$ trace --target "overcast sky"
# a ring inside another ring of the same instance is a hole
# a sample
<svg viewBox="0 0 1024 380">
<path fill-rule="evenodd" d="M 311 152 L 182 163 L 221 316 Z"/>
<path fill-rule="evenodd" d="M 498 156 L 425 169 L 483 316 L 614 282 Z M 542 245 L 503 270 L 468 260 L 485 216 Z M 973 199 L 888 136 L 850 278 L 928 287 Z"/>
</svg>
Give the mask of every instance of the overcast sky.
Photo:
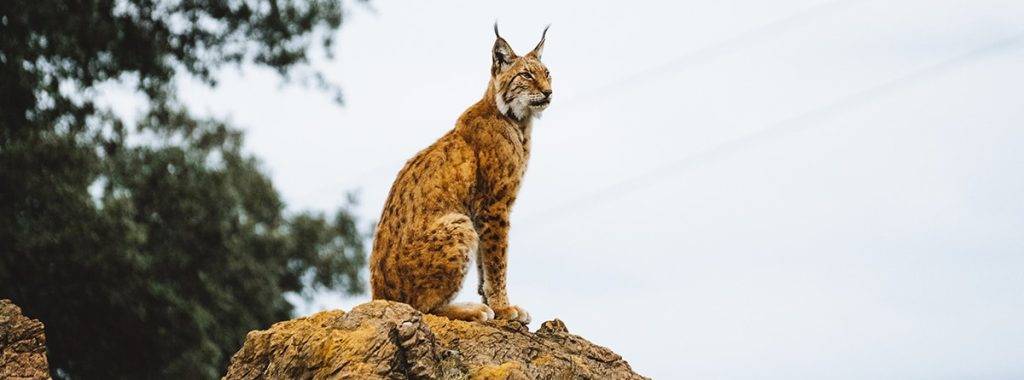
<svg viewBox="0 0 1024 380">
<path fill-rule="evenodd" d="M 545 24 L 551 23 L 544 59 L 553 74 L 554 102 L 535 126 L 532 161 L 512 217 L 509 298 L 532 313 L 535 323 L 558 317 L 574 332 L 621 353 L 638 372 L 655 378 L 738 379 L 1024 379 L 1024 36 L 1024 2 L 976 0 L 866 1 L 525 1 L 467 2 L 374 1 L 371 9 L 354 3 L 340 34 L 336 61 L 317 64 L 345 90 L 346 104 L 337 108 L 323 92 L 282 85 L 274 73 L 263 70 L 224 71 L 218 88 L 182 82 L 183 97 L 196 110 L 228 118 L 247 131 L 247 149 L 261 158 L 292 210 L 333 210 L 343 202 L 345 191 L 360 189 L 359 214 L 365 224 L 377 219 L 392 180 L 403 162 L 449 129 L 459 114 L 483 94 L 488 76 L 492 21 L 499 19 L 502 33 L 519 53 L 533 48 Z M 351 306 L 368 300 L 325 293 L 301 311 Z M 470 282 L 460 299 L 477 300 Z"/>
</svg>

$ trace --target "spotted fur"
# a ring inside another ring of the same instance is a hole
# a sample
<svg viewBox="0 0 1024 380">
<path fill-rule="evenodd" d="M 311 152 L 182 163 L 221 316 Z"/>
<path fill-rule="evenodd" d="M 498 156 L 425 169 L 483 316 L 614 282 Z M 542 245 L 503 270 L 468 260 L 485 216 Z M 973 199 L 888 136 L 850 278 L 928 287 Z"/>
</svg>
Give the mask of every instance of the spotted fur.
<svg viewBox="0 0 1024 380">
<path fill-rule="evenodd" d="M 495 25 L 496 40 L 492 50 L 491 78 L 483 97 L 460 116 L 454 129 L 410 159 L 399 173 L 392 187 L 376 231 L 370 265 L 373 298 L 405 302 L 422 311 L 458 319 L 479 321 L 495 318 L 529 322 L 529 315 L 523 308 L 509 304 L 506 286 L 509 214 L 518 192 L 529 158 L 532 121 L 547 107 L 551 98 L 551 77 L 541 60 L 547 28 L 536 47 L 525 56 L 518 56 L 498 33 Z M 484 303 L 452 303 L 473 259 L 480 275 L 479 291 Z"/>
</svg>

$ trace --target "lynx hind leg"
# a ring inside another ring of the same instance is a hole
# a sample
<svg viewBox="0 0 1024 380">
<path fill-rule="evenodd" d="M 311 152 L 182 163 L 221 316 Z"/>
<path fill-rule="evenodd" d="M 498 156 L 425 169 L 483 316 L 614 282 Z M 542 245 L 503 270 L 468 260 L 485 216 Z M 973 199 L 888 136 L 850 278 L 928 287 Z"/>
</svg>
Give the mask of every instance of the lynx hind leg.
<svg viewBox="0 0 1024 380">
<path fill-rule="evenodd" d="M 451 303 L 437 308 L 431 313 L 446 317 L 450 319 L 474 322 L 482 322 L 494 319 L 494 311 L 488 306 L 482 303 L 468 302 L 463 303 Z"/>
<path fill-rule="evenodd" d="M 465 214 L 451 213 L 438 218 L 419 240 L 420 242 L 414 249 L 415 259 L 408 263 L 404 275 L 411 279 L 411 288 L 408 293 L 413 295 L 410 304 L 415 308 L 423 312 L 438 312 L 456 296 L 468 271 L 471 256 L 476 253 L 478 242 L 478 237 L 469 218 Z M 456 312 L 450 308 L 445 310 Z"/>
</svg>

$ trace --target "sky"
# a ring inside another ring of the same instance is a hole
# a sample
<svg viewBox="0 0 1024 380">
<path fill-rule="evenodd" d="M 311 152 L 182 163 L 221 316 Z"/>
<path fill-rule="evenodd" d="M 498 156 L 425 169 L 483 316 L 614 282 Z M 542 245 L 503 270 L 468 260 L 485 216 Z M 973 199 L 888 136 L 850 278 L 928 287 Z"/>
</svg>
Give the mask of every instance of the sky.
<svg viewBox="0 0 1024 380">
<path fill-rule="evenodd" d="M 550 22 L 544 60 L 553 76 L 553 103 L 534 125 L 532 160 L 511 219 L 509 299 L 532 313 L 534 326 L 558 317 L 574 332 L 623 355 L 637 372 L 655 378 L 748 379 L 1024 379 L 1024 109 L 1024 2 L 979 0 L 837 1 L 786 0 L 521 2 L 468 1 L 374 1 L 368 6 L 351 3 L 333 61 L 317 60 L 316 66 L 343 88 L 347 102 L 341 108 L 317 90 L 283 84 L 274 72 L 250 67 L 222 72 L 216 89 L 188 80 L 179 83 L 183 100 L 197 111 L 229 119 L 247 132 L 246 148 L 260 158 L 292 210 L 332 211 L 344 202 L 346 191 L 359 192 L 358 214 L 365 225 L 377 220 L 391 182 L 404 161 L 451 128 L 459 114 L 482 96 L 488 79 L 494 19 L 517 52 L 529 51 Z M 300 313 L 353 306 L 369 299 L 324 292 L 300 308 Z M 475 301 L 475 274 L 470 274 L 459 301 Z"/>
</svg>

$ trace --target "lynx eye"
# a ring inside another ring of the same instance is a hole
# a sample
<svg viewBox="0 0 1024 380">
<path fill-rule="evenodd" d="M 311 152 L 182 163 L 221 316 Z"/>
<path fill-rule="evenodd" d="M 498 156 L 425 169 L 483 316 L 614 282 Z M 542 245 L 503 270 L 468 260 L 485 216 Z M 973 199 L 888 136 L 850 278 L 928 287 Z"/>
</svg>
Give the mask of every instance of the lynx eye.
<svg viewBox="0 0 1024 380">
<path fill-rule="evenodd" d="M 523 71 L 522 76 L 528 80 L 533 79 L 533 77 L 531 73 L 527 72 L 524 72 Z"/>
</svg>

